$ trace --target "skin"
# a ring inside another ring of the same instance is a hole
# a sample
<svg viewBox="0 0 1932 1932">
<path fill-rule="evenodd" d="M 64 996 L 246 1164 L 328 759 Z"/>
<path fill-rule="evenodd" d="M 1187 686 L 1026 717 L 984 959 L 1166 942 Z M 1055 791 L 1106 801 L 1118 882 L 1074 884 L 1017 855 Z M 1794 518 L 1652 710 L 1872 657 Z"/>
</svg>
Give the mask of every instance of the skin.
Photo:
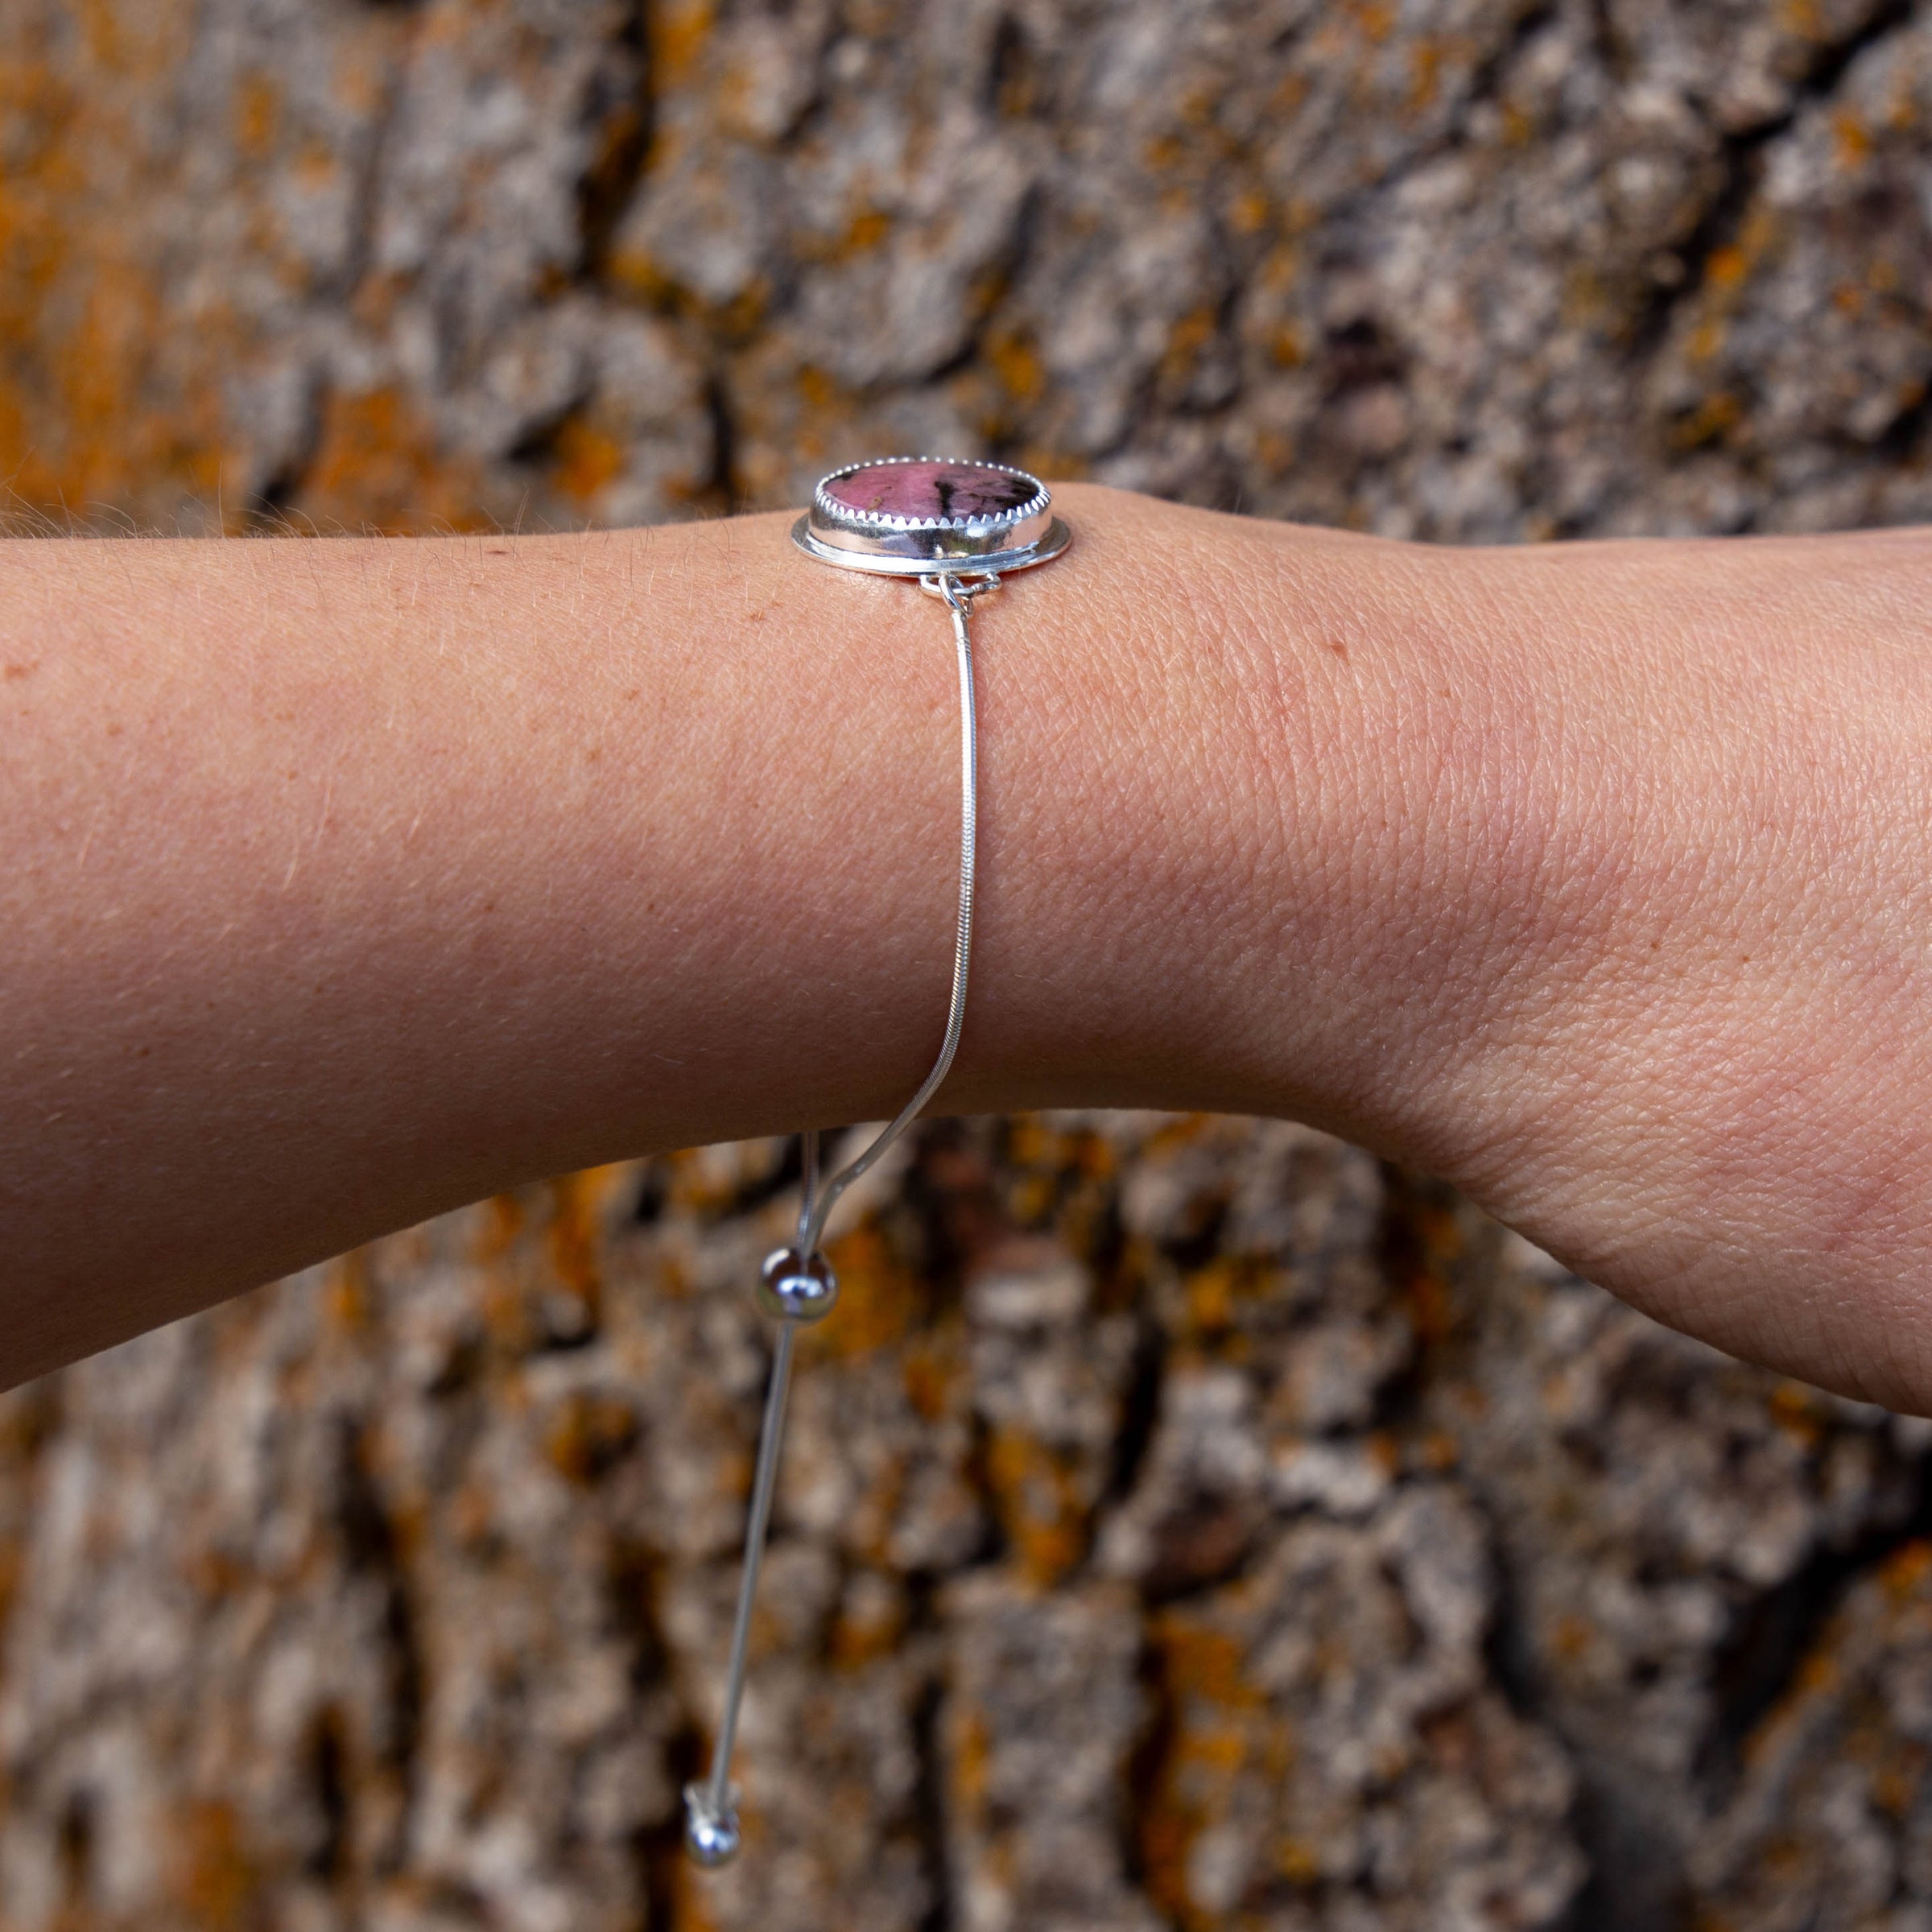
<svg viewBox="0 0 1932 1932">
<path fill-rule="evenodd" d="M 1932 1134 L 1922 1106 L 1932 1052 L 1932 533 L 1447 551 L 1226 518 L 1071 485 L 1056 493 L 1075 547 L 976 606 L 983 791 L 981 903 L 968 1026 L 937 1112 L 1111 1104 L 1296 1116 L 1443 1175 L 1588 1277 L 1720 1348 L 1899 1409 L 1932 1408 Z M 956 813 L 952 667 L 943 614 L 907 587 L 810 565 L 776 517 L 623 533 L 525 539 L 19 543 L 0 546 L 2 1063 L 11 1071 L 0 1134 L 1 1379 L 18 1381 L 420 1217 L 535 1177 L 651 1150 L 890 1114 L 924 1074 L 944 1018 Z"/>
</svg>

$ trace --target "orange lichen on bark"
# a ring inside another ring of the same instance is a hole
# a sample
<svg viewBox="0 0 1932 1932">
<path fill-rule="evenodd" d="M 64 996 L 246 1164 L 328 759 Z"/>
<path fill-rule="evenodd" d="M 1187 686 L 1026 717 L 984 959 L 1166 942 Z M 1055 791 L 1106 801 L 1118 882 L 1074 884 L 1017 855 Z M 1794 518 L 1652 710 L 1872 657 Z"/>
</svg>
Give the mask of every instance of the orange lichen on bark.
<svg viewBox="0 0 1932 1932">
<path fill-rule="evenodd" d="M 594 1324 L 601 1313 L 602 1282 L 598 1253 L 603 1216 L 603 1177 L 607 1170 L 592 1170 L 558 1178 L 550 1183 L 552 1212 L 547 1233 L 548 1254 L 556 1285 L 580 1302 L 587 1323 Z"/>
<path fill-rule="evenodd" d="M 165 335 L 160 299 L 146 268 L 126 254 L 108 223 L 75 222 L 72 201 L 40 202 L 18 177 L 0 177 L 0 476 L 19 506 L 46 514 L 84 518 L 157 497 L 157 485 L 172 485 L 176 493 L 212 501 L 219 490 L 224 455 L 215 367 L 170 406 L 157 403 L 157 390 L 173 387 L 155 369 L 155 346 Z"/>
<path fill-rule="evenodd" d="M 1151 1902 L 1188 1932 L 1207 1932 L 1216 1918 L 1203 1911 L 1195 1897 L 1188 1867 L 1196 1840 L 1224 1812 L 1235 1783 L 1257 1748 L 1284 1769 L 1291 1752 L 1285 1728 L 1267 1721 L 1263 1695 L 1247 1679 L 1245 1649 L 1232 1634 L 1214 1628 L 1191 1610 L 1174 1610 L 1155 1618 L 1150 1633 L 1161 1704 L 1166 1718 L 1154 1739 L 1137 1827 L 1137 1843 Z"/>
<path fill-rule="evenodd" d="M 1901 1604 L 1919 1594 L 1932 1575 L 1932 1542 L 1917 1538 L 1902 1546 L 1887 1558 L 1879 1574 L 1883 1587 L 1894 1604 Z"/>
<path fill-rule="evenodd" d="M 241 77 L 235 88 L 233 114 L 233 135 L 238 151 L 257 159 L 269 153 L 275 142 L 281 101 L 280 89 L 270 76 L 253 72 Z"/>
<path fill-rule="evenodd" d="M 916 1413 L 928 1422 L 938 1420 L 964 1393 L 967 1382 L 958 1346 L 943 1347 L 935 1340 L 929 1339 L 907 1352 L 902 1367 L 902 1381 L 906 1396 Z"/>
<path fill-rule="evenodd" d="M 825 1253 L 839 1281 L 839 1300 L 833 1318 L 806 1331 L 806 1355 L 848 1360 L 865 1356 L 899 1341 L 917 1320 L 923 1297 L 921 1283 L 899 1261 L 880 1229 L 867 1223 L 828 1245 Z"/>
<path fill-rule="evenodd" d="M 1463 1252 L 1463 1232 L 1454 1209 L 1429 1203 L 1417 1203 L 1404 1219 L 1410 1249 L 1398 1285 L 1418 1341 L 1426 1348 L 1447 1340 L 1455 1328 L 1458 1311 L 1450 1278 L 1451 1269 Z"/>
<path fill-rule="evenodd" d="M 1832 124 L 1835 159 L 1839 167 L 1848 172 L 1859 168 L 1869 156 L 1873 145 L 1871 132 L 1863 122 L 1850 110 L 1844 110 L 1834 116 Z"/>
<path fill-rule="evenodd" d="M 1803 1384 L 1785 1380 L 1772 1390 L 1768 1406 L 1776 1423 L 1794 1441 L 1806 1449 L 1815 1447 L 1824 1433 L 1815 1392 Z"/>
<path fill-rule="evenodd" d="M 630 1402 L 608 1393 L 581 1390 L 573 1392 L 558 1404 L 545 1435 L 545 1451 L 553 1466 L 570 1481 L 585 1486 L 592 1484 L 636 1442 L 640 1429 L 637 1412 Z"/>
<path fill-rule="evenodd" d="M 432 429 L 401 390 L 386 386 L 359 394 L 332 393 L 324 403 L 319 443 L 296 506 L 301 516 L 320 529 L 399 535 L 473 530 L 491 527 L 492 520 L 478 509 L 482 481 L 476 464 L 441 452 Z"/>
<path fill-rule="evenodd" d="M 184 497 L 214 501 L 225 460 L 221 380 L 246 349 L 233 317 L 218 303 L 204 305 L 188 330 L 170 315 L 157 282 L 159 242 L 139 220 L 145 158 L 130 138 L 130 100 L 164 84 L 188 47 L 192 10 L 173 3 L 120 9 L 98 1 L 80 12 L 79 40 L 62 47 L 22 34 L 13 58 L 0 62 L 0 109 L 9 126 L 8 164 L 0 173 L 0 477 L 19 510 L 62 519 L 152 511 L 171 515 Z"/>
<path fill-rule="evenodd" d="M 843 1670 L 853 1670 L 892 1654 L 902 1641 L 907 1624 L 907 1608 L 902 1592 L 890 1588 L 856 1600 L 850 1591 L 832 1627 L 829 1647 L 833 1665 Z"/>
<path fill-rule="evenodd" d="M 559 427 L 555 440 L 552 481 L 561 494 L 588 510 L 605 488 L 621 473 L 628 456 L 625 447 L 615 439 L 578 416 L 572 416 Z"/>
<path fill-rule="evenodd" d="M 1720 390 L 1703 398 L 1674 431 L 1674 440 L 1681 448 L 1691 449 L 1722 442 L 1744 419 L 1744 407 L 1740 398 L 1729 390 Z"/>
<path fill-rule="evenodd" d="M 1050 1447 L 1018 1429 L 996 1428 L 989 1434 L 985 1469 L 997 1514 L 1022 1572 L 1030 1583 L 1047 1587 L 1069 1574 L 1084 1558 L 1088 1544 L 1090 1505 L 1075 1470 Z"/>
<path fill-rule="evenodd" d="M 232 1806 L 216 1801 L 193 1804 L 181 1823 L 178 1841 L 180 1868 L 178 1896 L 192 1924 L 209 1932 L 228 1932 L 248 1922 L 258 1891 L 258 1875 L 245 1848 L 245 1835 Z"/>
<path fill-rule="evenodd" d="M 679 85 L 690 78 L 714 26 L 716 9 L 712 0 L 666 0 L 646 10 L 649 52 L 656 84 L 660 89 Z"/>
<path fill-rule="evenodd" d="M 371 1322 L 369 1274 L 365 1253 L 360 1249 L 340 1257 L 331 1268 L 325 1307 L 330 1323 L 344 1334 L 355 1335 L 366 1331 Z"/>
</svg>

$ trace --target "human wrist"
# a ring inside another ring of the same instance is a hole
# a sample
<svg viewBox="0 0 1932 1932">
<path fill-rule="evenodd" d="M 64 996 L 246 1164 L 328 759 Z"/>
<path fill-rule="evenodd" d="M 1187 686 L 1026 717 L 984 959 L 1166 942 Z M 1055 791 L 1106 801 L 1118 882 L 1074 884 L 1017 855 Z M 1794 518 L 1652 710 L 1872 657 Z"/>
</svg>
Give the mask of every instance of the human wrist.
<svg viewBox="0 0 1932 1932">
<path fill-rule="evenodd" d="M 1922 1298 L 1932 1150 L 1918 1122 L 1926 1063 L 1925 931 L 1932 928 L 1932 664 L 1925 612 L 1932 552 L 1923 532 L 1863 536 L 1581 545 L 1459 553 L 1459 651 L 1492 749 L 1451 768 L 1482 773 L 1489 828 L 1460 815 L 1488 891 L 1472 890 L 1483 943 L 1464 947 L 1468 1038 L 1431 1092 L 1413 1153 L 1587 1275 L 1666 1320 L 1739 1353 L 1904 1408 L 1932 1402 L 1932 1340 Z"/>
</svg>

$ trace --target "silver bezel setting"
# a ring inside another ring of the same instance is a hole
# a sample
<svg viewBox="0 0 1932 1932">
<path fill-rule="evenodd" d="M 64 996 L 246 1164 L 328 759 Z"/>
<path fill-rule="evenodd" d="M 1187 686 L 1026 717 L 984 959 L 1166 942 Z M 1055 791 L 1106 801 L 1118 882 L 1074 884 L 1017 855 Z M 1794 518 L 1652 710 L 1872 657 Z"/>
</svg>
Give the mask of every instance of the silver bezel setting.
<svg viewBox="0 0 1932 1932">
<path fill-rule="evenodd" d="M 833 566 L 893 576 L 926 577 L 958 573 L 1000 575 L 1046 561 L 1065 549 L 1071 539 L 1065 525 L 1051 515 L 1050 493 L 1038 479 L 1013 466 L 974 460 L 922 456 L 874 459 L 845 464 L 823 478 L 815 490 L 811 509 L 793 526 L 792 539 L 808 555 Z M 856 510 L 830 496 L 829 486 L 858 471 L 911 463 L 943 463 L 949 466 L 986 469 L 1031 485 L 1031 497 L 1010 510 L 983 517 L 914 518 Z"/>
</svg>

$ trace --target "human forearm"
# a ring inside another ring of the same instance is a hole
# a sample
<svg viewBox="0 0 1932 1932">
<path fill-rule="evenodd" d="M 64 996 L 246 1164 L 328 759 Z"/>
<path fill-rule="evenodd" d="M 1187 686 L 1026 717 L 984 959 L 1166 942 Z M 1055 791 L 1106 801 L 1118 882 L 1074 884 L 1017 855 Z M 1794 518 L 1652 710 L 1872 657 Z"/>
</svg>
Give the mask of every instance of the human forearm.
<svg viewBox="0 0 1932 1932">
<path fill-rule="evenodd" d="M 1577 547 L 1477 554 L 1501 654 L 1521 669 L 1507 714 L 1531 745 L 1514 755 L 1539 777 L 1545 840 L 1516 871 L 1516 902 L 1542 911 L 1513 927 L 1480 1046 L 1452 1117 L 1488 1122 L 1488 1141 L 1448 1151 L 1444 1162 L 1476 1195 L 1583 1271 L 1667 1320 L 1736 1352 L 1903 1409 L 1932 1407 L 1932 1148 L 1923 1105 L 1932 1066 L 1932 532 L 1905 531 L 1805 539 Z"/>
<path fill-rule="evenodd" d="M 939 615 L 909 588 L 801 568 L 775 519 L 545 541 L 17 547 L 6 555 L 4 803 L 21 862 L 0 885 L 13 964 L 0 992 L 0 1050 L 16 1071 L 0 1182 L 16 1376 L 440 1208 L 531 1175 L 663 1146 L 890 1112 L 925 1071 L 943 1013 L 953 834 L 952 675 Z M 1894 1071 L 1909 1079 L 1923 1003 L 1924 812 L 1923 551 L 1905 539 L 1818 547 L 1443 553 L 1195 514 L 1104 492 L 1065 491 L 1076 548 L 981 608 L 982 908 L 966 1035 L 943 1108 L 1109 1102 L 1296 1113 L 1436 1168 L 1672 1319 L 1766 1353 L 1783 1345 L 1765 1311 L 1798 1306 L 1837 1269 L 1886 1294 L 1911 1250 L 1827 1252 L 1827 1204 L 1777 1180 L 1794 1163 L 1713 1097 L 1758 1065 L 1770 1001 L 1824 958 L 1783 903 L 1803 883 L 1827 928 L 1876 945 L 1892 921 L 1894 979 L 1806 1009 L 1815 1053 L 1860 1016 L 1894 1033 Z M 1924 1154 L 1873 1125 L 1881 1209 L 1925 1187 Z M 1847 704 L 1840 657 L 1856 649 L 1882 717 Z"/>
<path fill-rule="evenodd" d="M 0 1178 L 9 1297 L 2 1372 L 23 1374 L 440 1208 L 533 1175 L 663 1146 L 890 1111 L 930 1063 L 943 1017 L 956 840 L 952 676 L 943 617 L 910 589 L 806 570 L 772 518 L 607 536 L 518 542 L 19 545 L 5 553 L 5 811 L 19 862 L 0 883 L 10 966 L 0 991 L 0 1051 L 13 1074 Z M 1111 597 L 1085 626 L 1082 589 L 1144 505 L 1095 501 L 1086 570 L 1063 567 L 1049 596 L 1019 580 L 980 622 L 986 729 L 985 892 L 970 1026 L 950 1102 L 997 1105 L 1011 1092 L 1074 1096 L 1091 1069 L 1077 1042 L 1132 1050 L 1120 1077 L 1160 1088 L 1170 1056 L 1141 1012 L 1120 1021 L 1102 975 L 1068 977 L 1062 956 L 1091 958 L 1089 915 L 1109 890 L 1133 902 L 1126 981 L 1139 988 L 1159 882 L 1109 869 L 1112 844 L 1184 803 L 1155 795 L 1143 734 L 1167 741 L 1185 779 L 1197 733 L 1123 711 L 1124 697 L 1166 708 L 1163 672 L 1112 625 Z M 1136 785 L 1093 811 L 1117 753 Z"/>
</svg>

